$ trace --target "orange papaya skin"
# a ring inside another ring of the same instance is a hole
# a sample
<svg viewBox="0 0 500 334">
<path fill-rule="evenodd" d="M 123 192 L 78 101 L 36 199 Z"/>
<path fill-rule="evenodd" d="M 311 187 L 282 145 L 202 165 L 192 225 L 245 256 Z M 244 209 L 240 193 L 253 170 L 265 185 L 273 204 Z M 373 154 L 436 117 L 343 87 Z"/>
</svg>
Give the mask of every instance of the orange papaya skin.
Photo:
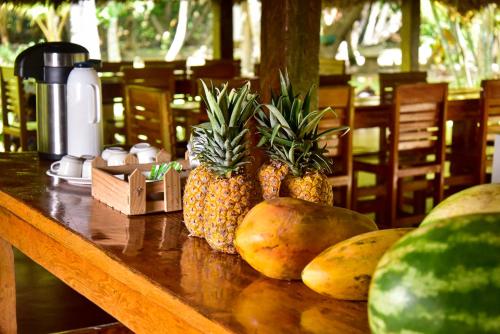
<svg viewBox="0 0 500 334">
<path fill-rule="evenodd" d="M 329 246 L 356 235 L 367 232 L 377 230 L 376 224 L 366 216 L 347 209 L 321 205 L 297 199 L 287 198 L 276 198 L 261 203 L 254 207 L 246 216 L 236 231 L 235 246 L 240 255 L 255 269 L 268 277 L 278 279 L 291 280 L 300 279 L 302 270 L 312 259 Z"/>
</svg>

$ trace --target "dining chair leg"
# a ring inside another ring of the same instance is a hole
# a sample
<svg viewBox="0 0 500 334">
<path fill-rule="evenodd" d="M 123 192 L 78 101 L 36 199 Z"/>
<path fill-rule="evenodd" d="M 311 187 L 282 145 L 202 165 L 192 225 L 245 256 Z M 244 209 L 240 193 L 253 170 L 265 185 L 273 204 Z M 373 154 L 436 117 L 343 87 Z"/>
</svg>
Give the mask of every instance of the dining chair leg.
<svg viewBox="0 0 500 334">
<path fill-rule="evenodd" d="M 391 227 L 393 227 L 396 225 L 396 221 L 398 208 L 398 200 L 397 196 L 398 186 L 398 179 L 395 175 L 391 175 L 389 182 L 387 182 L 388 187 L 387 190 L 387 205 L 388 219 L 386 223 Z"/>
<path fill-rule="evenodd" d="M 3 137 L 4 147 L 5 152 L 10 152 L 11 142 L 11 140 L 10 135 L 4 133 Z"/>
<path fill-rule="evenodd" d="M 351 204 L 352 196 L 352 184 L 348 184 L 345 188 L 345 206 L 347 209 L 351 209 L 352 207 L 352 202 Z"/>
<path fill-rule="evenodd" d="M 357 209 L 358 211 L 357 200 L 357 185 L 358 187 L 357 178 L 357 172 L 353 172 L 352 176 L 351 193 L 351 200 L 350 198 L 351 209 L 356 211 Z"/>
</svg>

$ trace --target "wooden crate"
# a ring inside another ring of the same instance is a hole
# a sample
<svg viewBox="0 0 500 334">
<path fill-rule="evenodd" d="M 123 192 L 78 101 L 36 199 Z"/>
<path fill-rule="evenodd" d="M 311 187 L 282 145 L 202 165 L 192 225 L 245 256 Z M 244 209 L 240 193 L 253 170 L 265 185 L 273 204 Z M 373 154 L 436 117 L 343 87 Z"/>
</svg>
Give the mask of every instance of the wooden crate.
<svg viewBox="0 0 500 334">
<path fill-rule="evenodd" d="M 170 155 L 161 150 L 158 154 L 156 159 L 157 163 L 142 164 L 138 164 L 135 156 L 129 155 L 126 160 L 126 165 L 120 166 L 107 166 L 106 161 L 98 157 L 93 161 L 92 168 L 92 196 L 96 199 L 117 210 L 127 215 L 138 215 L 157 212 L 167 212 L 178 211 L 182 209 L 180 173 L 172 169 L 166 173 L 163 180 L 159 181 L 146 181 L 146 177 L 143 173 L 151 170 L 152 165 L 170 161 Z M 118 178 L 117 175 L 123 175 L 123 178 Z"/>
</svg>

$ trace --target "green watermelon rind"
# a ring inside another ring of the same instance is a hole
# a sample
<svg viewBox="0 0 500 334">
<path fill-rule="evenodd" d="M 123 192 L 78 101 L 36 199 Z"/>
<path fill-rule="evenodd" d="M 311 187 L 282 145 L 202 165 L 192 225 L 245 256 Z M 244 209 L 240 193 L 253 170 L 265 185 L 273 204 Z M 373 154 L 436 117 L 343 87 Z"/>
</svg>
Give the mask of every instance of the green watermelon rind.
<svg viewBox="0 0 500 334">
<path fill-rule="evenodd" d="M 380 260 L 370 286 L 368 307 L 370 328 L 374 334 L 405 333 L 500 333 L 500 214 L 476 214 L 441 220 L 416 230 L 406 235 L 388 250 Z M 413 306 L 409 303 L 418 299 L 418 303 Z"/>
<path fill-rule="evenodd" d="M 483 184 L 468 188 L 452 195 L 444 200 L 429 212 L 422 222 L 420 226 L 425 226 L 429 224 L 442 219 L 471 214 L 486 213 L 500 213 L 500 184 Z"/>
</svg>

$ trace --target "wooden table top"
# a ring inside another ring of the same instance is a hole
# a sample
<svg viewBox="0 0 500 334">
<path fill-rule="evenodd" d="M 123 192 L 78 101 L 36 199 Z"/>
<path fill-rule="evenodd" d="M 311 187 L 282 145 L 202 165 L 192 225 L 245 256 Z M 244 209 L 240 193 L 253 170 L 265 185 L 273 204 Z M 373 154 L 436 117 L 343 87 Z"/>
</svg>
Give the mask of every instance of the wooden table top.
<svg viewBox="0 0 500 334">
<path fill-rule="evenodd" d="M 78 187 L 54 180 L 45 175 L 49 162 L 40 162 L 34 153 L 12 154 L 0 153 L 0 236 L 108 312 L 132 330 L 139 333 L 188 333 L 195 332 L 232 333 L 368 333 L 366 303 L 339 301 L 316 294 L 300 282 L 286 282 L 265 278 L 251 268 L 238 256 L 222 254 L 212 251 L 204 240 L 189 237 L 183 224 L 181 213 L 148 215 L 140 217 L 128 217 L 91 198 L 89 187 Z"/>
</svg>

